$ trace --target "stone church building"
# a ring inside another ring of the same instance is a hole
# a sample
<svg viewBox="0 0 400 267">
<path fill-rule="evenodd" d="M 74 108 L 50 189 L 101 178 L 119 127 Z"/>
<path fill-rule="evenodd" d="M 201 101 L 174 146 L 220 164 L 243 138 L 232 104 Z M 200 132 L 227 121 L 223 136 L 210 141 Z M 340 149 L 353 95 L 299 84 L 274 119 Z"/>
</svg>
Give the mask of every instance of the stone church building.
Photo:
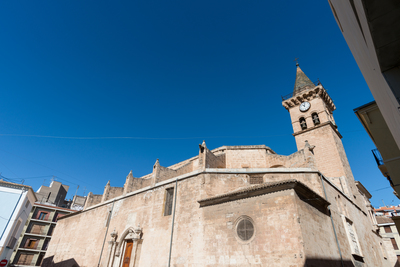
<svg viewBox="0 0 400 267">
<path fill-rule="evenodd" d="M 266 145 L 242 146 L 223 146 L 209 151 L 204 141 L 199 147 L 199 155 L 168 167 L 163 167 L 157 159 L 151 174 L 136 179 L 130 171 L 123 187 L 112 187 L 107 183 L 103 195 L 94 195 L 90 193 L 84 210 L 61 218 L 58 222 L 42 266 L 75 267 L 136 267 L 253 266 L 309 267 L 350 266 L 396 266 L 396 257 L 389 241 L 382 238 L 377 231 L 368 197 L 369 193 L 359 182 L 355 182 L 333 114 L 336 107 L 327 92 L 321 84 L 316 85 L 297 67 L 295 86 L 293 93 L 283 98 L 283 107 L 289 112 L 298 151 L 288 156 L 279 155 Z"/>
</svg>

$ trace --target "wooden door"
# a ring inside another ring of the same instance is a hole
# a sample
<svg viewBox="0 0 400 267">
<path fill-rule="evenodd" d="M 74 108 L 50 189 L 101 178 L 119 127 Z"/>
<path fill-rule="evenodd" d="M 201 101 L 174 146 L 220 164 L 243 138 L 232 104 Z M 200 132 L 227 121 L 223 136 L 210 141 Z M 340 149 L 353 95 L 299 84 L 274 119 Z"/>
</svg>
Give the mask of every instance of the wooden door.
<svg viewBox="0 0 400 267">
<path fill-rule="evenodd" d="M 130 240 L 128 241 L 127 242 L 126 247 L 124 255 L 123 263 L 122 267 L 129 267 L 132 251 L 133 246 L 133 242 L 134 241 Z"/>
</svg>

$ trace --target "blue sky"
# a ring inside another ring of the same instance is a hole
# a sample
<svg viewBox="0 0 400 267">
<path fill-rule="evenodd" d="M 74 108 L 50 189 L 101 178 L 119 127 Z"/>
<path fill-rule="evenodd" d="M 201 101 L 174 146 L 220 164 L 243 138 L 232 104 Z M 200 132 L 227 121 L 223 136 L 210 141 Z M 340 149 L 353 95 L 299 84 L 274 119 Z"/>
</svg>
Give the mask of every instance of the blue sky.
<svg viewBox="0 0 400 267">
<path fill-rule="evenodd" d="M 0 172 L 4 177 L 24 180 L 36 190 L 43 184 L 48 186 L 52 177 L 71 186 L 68 197 L 72 196 L 80 184 L 78 194 L 93 192 L 100 195 L 109 179 L 112 186 L 123 186 L 127 174 L 132 170 L 135 178 L 150 173 L 157 158 L 164 167 L 196 155 L 203 138 L 211 149 L 225 145 L 245 145 L 266 144 L 279 154 L 288 155 L 296 151 L 289 114 L 281 105 L 281 96 L 292 92 L 295 78 L 295 57 L 299 58 L 300 66 L 312 81 L 320 80 L 335 102 L 337 109 L 334 114 L 356 180 L 360 180 L 374 196 L 371 203 L 375 206 L 399 203 L 386 180 L 379 171 L 370 150 L 375 147 L 354 114 L 352 109 L 374 100 L 335 21 L 327 1 L 150 1 L 0 1 L 0 88 L 1 92 L 0 127 Z M 71 137 L 136 137 L 132 138 L 75 139 Z M 38 137 L 34 136 L 69 137 L 64 138 Z"/>
</svg>

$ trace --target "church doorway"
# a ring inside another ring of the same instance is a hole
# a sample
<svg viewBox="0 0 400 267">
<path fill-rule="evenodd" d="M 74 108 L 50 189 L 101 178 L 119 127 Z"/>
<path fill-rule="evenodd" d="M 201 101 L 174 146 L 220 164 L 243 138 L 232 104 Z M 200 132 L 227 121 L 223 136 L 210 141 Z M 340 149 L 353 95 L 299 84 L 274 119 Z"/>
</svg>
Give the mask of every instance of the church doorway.
<svg viewBox="0 0 400 267">
<path fill-rule="evenodd" d="M 122 267 L 129 267 L 131 256 L 133 245 L 133 240 L 129 240 L 128 242 L 127 240 L 126 247 L 124 255 L 123 263 Z"/>
</svg>

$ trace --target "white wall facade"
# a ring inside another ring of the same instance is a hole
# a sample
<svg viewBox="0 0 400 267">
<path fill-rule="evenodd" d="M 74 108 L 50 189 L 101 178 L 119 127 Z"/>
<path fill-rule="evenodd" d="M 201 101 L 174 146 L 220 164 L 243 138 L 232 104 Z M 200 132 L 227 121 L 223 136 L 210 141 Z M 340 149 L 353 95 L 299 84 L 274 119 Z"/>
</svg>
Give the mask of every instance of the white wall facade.
<svg viewBox="0 0 400 267">
<path fill-rule="evenodd" d="M 0 261 L 5 260 L 9 261 L 18 239 L 27 220 L 33 204 L 36 200 L 34 193 L 30 187 L 0 181 L 0 257 Z M 15 242 L 11 242 L 15 238 Z"/>
<path fill-rule="evenodd" d="M 328 0 L 335 18 L 341 31 L 356 61 L 385 120 L 395 140 L 398 147 L 400 148 L 400 117 L 399 104 L 392 90 L 396 90 L 400 87 L 400 83 L 398 70 L 396 69 L 382 73 L 376 52 L 375 46 L 372 37 L 362 2 L 361 0 L 354 0 L 356 11 L 360 22 L 360 27 L 356 16 L 349 1 L 335 0 Z"/>
</svg>

